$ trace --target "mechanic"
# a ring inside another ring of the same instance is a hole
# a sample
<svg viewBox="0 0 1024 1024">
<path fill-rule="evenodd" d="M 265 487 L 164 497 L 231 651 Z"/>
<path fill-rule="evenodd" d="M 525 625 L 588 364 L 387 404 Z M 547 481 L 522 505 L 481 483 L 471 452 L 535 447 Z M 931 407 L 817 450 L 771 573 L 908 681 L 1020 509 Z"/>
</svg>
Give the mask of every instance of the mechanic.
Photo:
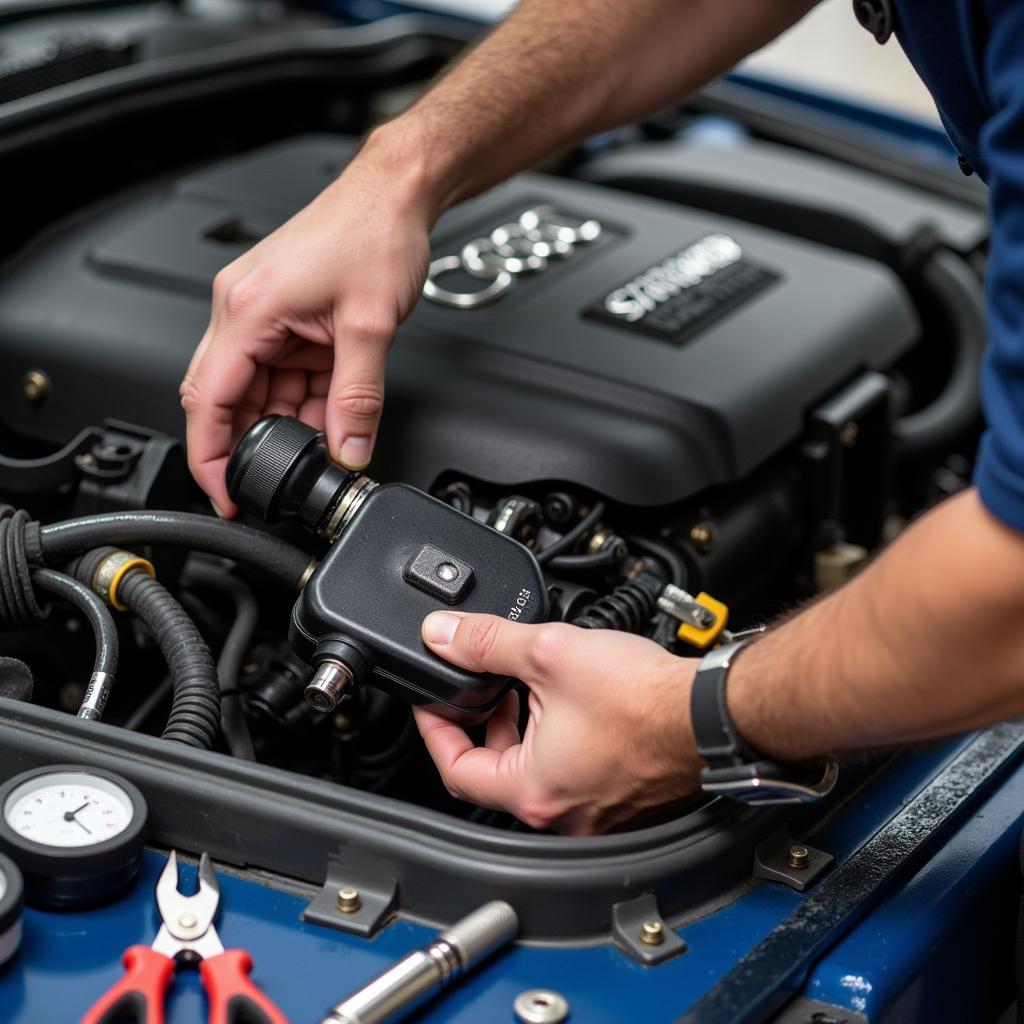
<svg viewBox="0 0 1024 1024">
<path fill-rule="evenodd" d="M 420 297 L 429 258 L 428 233 L 443 211 L 566 145 L 661 110 L 722 74 L 806 14 L 812 0 L 574 0 L 524 0 L 510 17 L 452 67 L 408 111 L 373 131 L 344 173 L 302 212 L 217 275 L 211 320 L 182 385 L 191 469 L 221 515 L 234 515 L 223 481 L 227 454 L 246 428 L 266 413 L 292 414 L 326 431 L 333 453 L 351 470 L 368 465 L 382 407 L 385 360 L 395 329 Z M 1024 80 L 1024 3 L 998 0 L 861 0 L 857 16 L 884 38 L 891 18 L 902 45 L 932 91 L 965 170 L 975 170 L 989 184 L 993 235 L 986 287 L 990 340 L 983 371 L 982 398 L 987 424 L 972 488 L 922 516 L 857 577 L 735 654 L 727 674 L 727 712 L 751 754 L 790 764 L 869 747 L 908 744 L 971 729 L 1024 713 Z M 511 812 L 531 826 L 587 835 L 639 821 L 695 793 L 701 766 L 691 725 L 690 696 L 699 662 L 672 656 L 652 641 L 629 635 L 442 611 L 424 620 L 423 638 L 437 654 L 463 667 L 516 676 L 529 686 L 530 717 L 522 739 L 515 693 L 489 719 L 485 745 L 476 747 L 461 727 L 417 708 L 418 726 L 450 792 L 463 799 Z"/>
</svg>

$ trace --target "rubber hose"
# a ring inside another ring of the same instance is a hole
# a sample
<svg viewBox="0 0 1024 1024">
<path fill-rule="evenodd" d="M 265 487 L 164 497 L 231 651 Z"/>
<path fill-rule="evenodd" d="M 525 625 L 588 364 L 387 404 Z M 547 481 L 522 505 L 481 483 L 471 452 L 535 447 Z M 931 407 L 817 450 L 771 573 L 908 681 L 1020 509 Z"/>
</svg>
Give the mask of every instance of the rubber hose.
<svg viewBox="0 0 1024 1024">
<path fill-rule="evenodd" d="M 118 598 L 143 621 L 155 638 L 168 664 L 174 687 L 170 714 L 162 734 L 163 738 L 203 749 L 211 749 L 220 723 L 220 691 L 216 668 L 208 647 L 192 620 L 164 586 L 136 567 L 126 573 L 118 588 Z"/>
<path fill-rule="evenodd" d="M 663 563 L 669 574 L 669 582 L 684 589 L 688 586 L 688 573 L 683 559 L 668 542 L 646 538 L 638 535 L 627 535 L 625 539 L 629 546 Z"/>
<path fill-rule="evenodd" d="M 572 555 L 559 555 L 552 558 L 545 563 L 545 567 L 551 571 L 582 571 L 613 567 L 621 564 L 629 554 L 612 547 L 592 554 Z"/>
<path fill-rule="evenodd" d="M 238 524 L 203 515 L 169 511 L 140 511 L 95 515 L 39 527 L 39 546 L 44 563 L 61 563 L 91 548 L 112 544 L 130 548 L 151 544 L 182 547 L 228 558 L 261 571 L 292 589 L 297 589 L 311 562 L 310 556 L 299 549 L 269 534 Z"/>
<path fill-rule="evenodd" d="M 258 625 L 259 607 L 256 597 L 244 583 L 229 573 L 209 565 L 192 561 L 184 574 L 183 584 L 204 586 L 224 594 L 234 605 L 235 617 L 217 661 L 217 670 L 221 695 L 221 727 L 231 755 L 247 760 L 255 760 L 255 752 L 248 724 L 243 712 L 237 691 L 242 662 Z"/>
<path fill-rule="evenodd" d="M 91 625 L 95 641 L 95 652 L 93 668 L 93 678 L 104 689 L 96 714 L 83 715 L 80 711 L 80 717 L 99 718 L 116 674 L 119 660 L 119 639 L 114 621 L 104 602 L 90 589 L 72 577 L 49 569 L 33 569 L 30 576 L 35 587 L 65 600 L 76 607 Z"/>
<path fill-rule="evenodd" d="M 950 377 L 940 394 L 926 407 L 902 417 L 893 424 L 895 453 L 899 459 L 912 459 L 942 450 L 973 426 L 978 419 L 980 403 L 980 371 L 982 358 L 987 342 L 983 288 L 976 275 L 964 260 L 948 249 L 937 249 L 922 265 L 920 282 L 944 320 L 951 325 L 955 350 L 954 363 Z"/>
<path fill-rule="evenodd" d="M 605 511 L 605 504 L 599 500 L 583 519 L 556 541 L 540 552 L 536 554 L 537 562 L 543 565 L 549 562 L 560 553 L 568 551 L 591 529 L 597 525 Z"/>
</svg>

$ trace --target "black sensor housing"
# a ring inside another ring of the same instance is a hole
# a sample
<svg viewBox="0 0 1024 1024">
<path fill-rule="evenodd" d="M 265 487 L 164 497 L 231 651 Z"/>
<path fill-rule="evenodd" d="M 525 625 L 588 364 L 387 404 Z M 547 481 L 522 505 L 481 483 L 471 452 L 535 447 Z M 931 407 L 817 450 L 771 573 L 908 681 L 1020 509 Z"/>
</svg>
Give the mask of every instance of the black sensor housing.
<svg viewBox="0 0 1024 1024">
<path fill-rule="evenodd" d="M 322 434 L 293 419 L 272 416 L 254 425 L 240 443 L 228 466 L 228 491 L 243 508 L 270 521 L 297 519 L 334 542 L 309 579 L 291 614 L 290 642 L 297 654 L 317 669 L 326 664 L 342 666 L 347 685 L 367 682 L 414 704 L 429 705 L 450 718 L 468 721 L 495 708 L 514 680 L 463 670 L 434 655 L 421 640 L 421 622 L 430 612 L 441 609 L 493 614 L 524 623 L 540 623 L 548 619 L 549 602 L 542 572 L 532 553 L 517 541 L 405 483 L 379 486 L 346 472 L 330 459 Z M 322 711 L 334 706 L 324 693 L 306 695 Z"/>
<path fill-rule="evenodd" d="M 512 684 L 510 679 L 469 672 L 439 659 L 422 642 L 420 628 L 425 615 L 440 609 L 489 613 L 526 623 L 547 621 L 548 603 L 542 573 L 531 552 L 515 541 L 407 484 L 389 484 L 373 489 L 312 576 L 292 610 L 290 639 L 295 652 L 313 664 L 330 655 L 336 642 L 343 641 L 362 652 L 375 686 L 415 704 L 430 704 L 449 717 L 461 718 L 492 710 Z"/>
</svg>

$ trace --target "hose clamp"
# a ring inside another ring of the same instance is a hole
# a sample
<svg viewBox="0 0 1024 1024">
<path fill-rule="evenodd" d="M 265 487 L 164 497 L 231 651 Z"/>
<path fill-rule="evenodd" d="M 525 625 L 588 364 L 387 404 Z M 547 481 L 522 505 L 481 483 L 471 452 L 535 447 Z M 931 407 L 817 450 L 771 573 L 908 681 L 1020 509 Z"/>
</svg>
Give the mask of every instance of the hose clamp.
<svg viewBox="0 0 1024 1024">
<path fill-rule="evenodd" d="M 91 588 L 112 607 L 119 611 L 127 611 L 129 607 L 118 598 L 118 589 L 125 575 L 132 569 L 139 568 L 153 579 L 157 575 L 151 562 L 131 552 L 120 550 L 112 552 L 103 559 L 97 567 L 92 578 Z"/>
<path fill-rule="evenodd" d="M 358 511 L 367 497 L 378 485 L 376 481 L 364 476 L 360 476 L 349 486 L 321 534 L 327 542 L 332 542 L 336 537 L 348 524 Z"/>
</svg>

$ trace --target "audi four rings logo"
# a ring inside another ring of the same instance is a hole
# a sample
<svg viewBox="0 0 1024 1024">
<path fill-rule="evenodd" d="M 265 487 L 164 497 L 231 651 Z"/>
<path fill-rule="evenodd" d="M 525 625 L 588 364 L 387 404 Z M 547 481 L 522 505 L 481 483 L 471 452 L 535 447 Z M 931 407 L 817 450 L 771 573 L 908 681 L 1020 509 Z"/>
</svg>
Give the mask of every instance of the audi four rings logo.
<svg viewBox="0 0 1024 1024">
<path fill-rule="evenodd" d="M 570 258 L 577 248 L 595 242 L 602 233 L 602 225 L 594 219 L 581 219 L 561 212 L 546 203 L 524 211 L 516 220 L 497 227 L 488 236 L 475 239 L 464 245 L 459 253 L 443 256 L 431 262 L 423 290 L 426 299 L 442 305 L 459 309 L 474 309 L 495 301 L 512 289 L 518 276 L 543 272 L 554 261 Z M 453 291 L 439 285 L 440 278 L 455 271 L 467 273 L 483 282 L 482 288 L 469 291 Z"/>
</svg>

